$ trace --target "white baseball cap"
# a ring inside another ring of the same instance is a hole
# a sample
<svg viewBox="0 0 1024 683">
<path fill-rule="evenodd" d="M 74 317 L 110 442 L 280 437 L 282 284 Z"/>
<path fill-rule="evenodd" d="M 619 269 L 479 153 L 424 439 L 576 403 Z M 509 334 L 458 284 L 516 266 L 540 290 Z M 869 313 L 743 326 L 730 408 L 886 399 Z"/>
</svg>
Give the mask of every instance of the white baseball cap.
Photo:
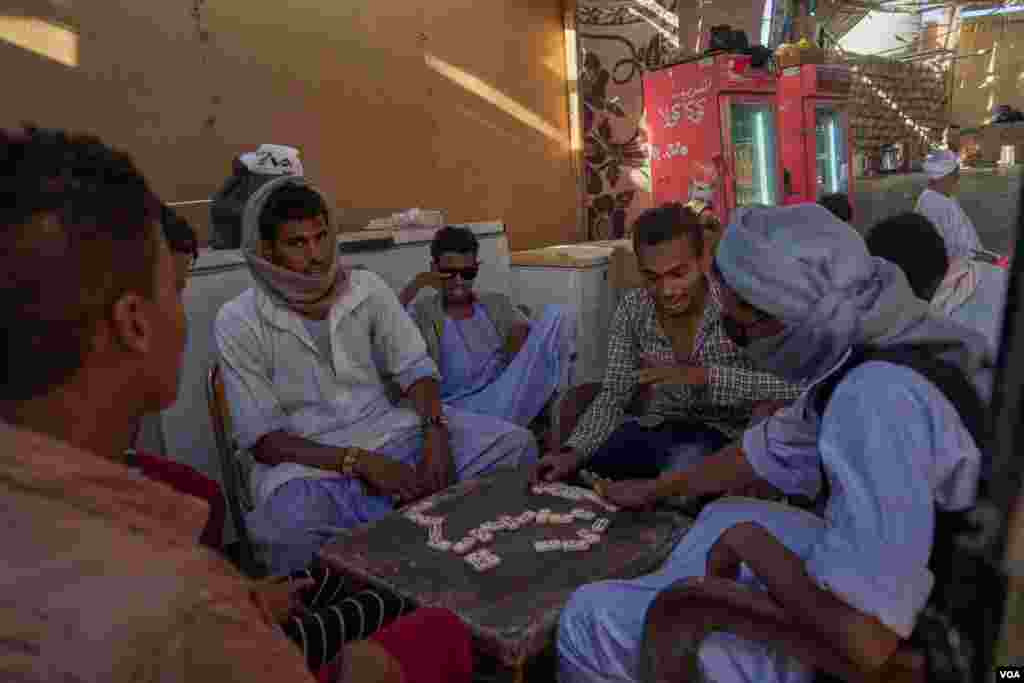
<svg viewBox="0 0 1024 683">
<path fill-rule="evenodd" d="M 273 144 L 262 144 L 256 152 L 247 153 L 240 156 L 240 160 L 251 172 L 268 175 L 295 175 L 300 176 L 304 175 L 302 164 L 299 155 L 299 150 L 293 147 Z"/>
</svg>

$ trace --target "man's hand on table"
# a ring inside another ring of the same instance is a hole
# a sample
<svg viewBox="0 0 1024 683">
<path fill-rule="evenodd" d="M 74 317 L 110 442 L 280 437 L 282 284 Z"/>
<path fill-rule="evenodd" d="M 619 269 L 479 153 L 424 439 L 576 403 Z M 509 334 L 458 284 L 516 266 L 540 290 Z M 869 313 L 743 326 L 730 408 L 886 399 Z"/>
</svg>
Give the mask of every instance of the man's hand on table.
<svg viewBox="0 0 1024 683">
<path fill-rule="evenodd" d="M 416 472 L 419 480 L 419 496 L 426 496 L 441 491 L 455 482 L 455 467 L 451 452 L 448 432 L 446 428 L 440 427 L 434 427 L 426 430 L 424 434 L 424 448 L 422 458 Z"/>
<path fill-rule="evenodd" d="M 657 479 L 632 479 L 628 480 L 614 481 L 602 485 L 601 489 L 597 491 L 603 498 L 615 505 L 629 509 L 638 509 L 647 510 L 653 508 L 659 498 L 657 490 Z"/>
<path fill-rule="evenodd" d="M 356 463 L 354 474 L 362 480 L 372 492 L 377 495 L 397 497 L 402 503 L 420 498 L 421 483 L 414 468 L 409 465 L 375 453 L 360 450 Z"/>
<path fill-rule="evenodd" d="M 582 463 L 582 457 L 574 449 L 564 449 L 560 452 L 548 452 L 531 468 L 529 476 L 529 486 L 544 482 L 556 482 L 565 480 L 574 475 Z"/>
</svg>

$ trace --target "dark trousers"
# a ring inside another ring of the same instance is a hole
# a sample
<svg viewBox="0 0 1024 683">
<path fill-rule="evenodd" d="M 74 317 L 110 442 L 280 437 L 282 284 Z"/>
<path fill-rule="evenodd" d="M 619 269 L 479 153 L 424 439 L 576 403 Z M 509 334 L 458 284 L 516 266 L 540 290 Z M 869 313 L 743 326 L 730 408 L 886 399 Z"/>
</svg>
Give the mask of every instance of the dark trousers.
<svg viewBox="0 0 1024 683">
<path fill-rule="evenodd" d="M 614 479 L 655 478 L 665 469 L 674 449 L 681 446 L 689 446 L 707 453 L 715 452 L 729 443 L 729 438 L 717 430 L 706 426 L 689 422 L 667 420 L 656 428 L 646 428 L 632 421 L 622 424 L 597 451 L 584 468 L 600 476 Z"/>
</svg>

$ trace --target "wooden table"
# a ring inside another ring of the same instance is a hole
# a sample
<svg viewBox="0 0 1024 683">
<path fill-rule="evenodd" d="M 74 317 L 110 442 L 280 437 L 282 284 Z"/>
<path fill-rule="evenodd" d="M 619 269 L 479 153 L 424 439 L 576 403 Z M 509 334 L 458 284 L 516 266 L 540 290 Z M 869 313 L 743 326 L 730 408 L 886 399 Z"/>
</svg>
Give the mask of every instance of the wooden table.
<svg viewBox="0 0 1024 683">
<path fill-rule="evenodd" d="M 636 512 L 622 511 L 608 515 L 613 521 L 602 542 L 587 551 L 536 553 L 532 542 L 542 538 L 575 538 L 576 530 L 590 524 L 582 521 L 569 525 L 532 525 L 515 532 L 498 532 L 487 547 L 500 556 L 503 562 L 490 572 L 478 573 L 458 555 L 434 550 L 426 546 L 427 532 L 396 512 L 370 524 L 346 532 L 320 551 L 324 561 L 356 582 L 392 591 L 420 606 L 443 607 L 455 612 L 471 629 L 477 653 L 495 658 L 504 666 L 514 670 L 517 682 L 522 680 L 527 663 L 543 651 L 552 638 L 562 606 L 579 586 L 600 580 L 634 578 L 657 569 L 688 528 L 691 520 L 673 511 Z M 434 507 L 425 514 L 446 516 L 445 537 L 454 542 L 483 522 L 504 514 L 515 516 L 525 509 L 549 508 L 558 513 L 587 505 L 547 495 L 534 495 L 528 490 L 525 471 L 502 468 L 485 477 L 461 483 L 433 496 Z"/>
</svg>

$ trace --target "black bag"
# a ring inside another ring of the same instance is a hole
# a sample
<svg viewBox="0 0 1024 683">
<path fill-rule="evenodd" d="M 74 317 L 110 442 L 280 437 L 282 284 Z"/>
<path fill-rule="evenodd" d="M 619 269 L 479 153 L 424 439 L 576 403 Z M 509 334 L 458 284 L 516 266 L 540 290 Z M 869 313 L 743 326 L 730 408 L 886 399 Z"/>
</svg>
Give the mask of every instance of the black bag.
<svg viewBox="0 0 1024 683">
<path fill-rule="evenodd" d="M 986 632 L 998 626 L 998 622 L 982 604 L 1003 604 L 1005 597 L 1005 584 L 995 569 L 978 555 L 966 549 L 962 539 L 979 531 L 966 511 L 949 512 L 936 509 L 935 531 L 929 566 L 935 578 L 934 588 L 909 640 L 911 646 L 925 655 L 930 683 L 966 683 L 983 680 L 983 672 L 978 671 L 980 647 L 985 642 Z M 849 371 L 864 362 L 883 361 L 905 366 L 915 370 L 940 390 L 957 410 L 965 427 L 981 449 L 987 444 L 989 429 L 985 405 L 974 387 L 958 368 L 936 357 L 937 347 L 903 346 L 884 349 L 858 348 L 841 368 L 819 386 L 815 406 L 822 415 L 835 389 Z M 833 677 L 819 673 L 815 683 L 832 683 Z M 979 484 L 978 499 L 986 496 L 987 484 L 983 479 Z M 982 600 L 981 593 L 987 590 L 1003 594 Z M 828 483 L 823 477 L 826 497 Z"/>
<path fill-rule="evenodd" d="M 708 51 L 716 51 L 743 52 L 747 50 L 749 46 L 748 38 L 745 32 L 741 30 L 733 30 L 730 25 L 719 25 L 710 28 L 710 37 Z"/>
<path fill-rule="evenodd" d="M 233 174 L 213 197 L 210 209 L 211 230 L 210 245 L 212 249 L 240 249 L 242 239 L 242 214 L 248 200 L 263 184 L 281 176 L 253 173 L 236 158 L 233 167 Z"/>
<path fill-rule="evenodd" d="M 771 67 L 774 62 L 774 53 L 769 49 L 760 45 L 756 45 L 748 48 L 745 52 L 751 56 L 751 68 L 764 68 Z"/>
</svg>

